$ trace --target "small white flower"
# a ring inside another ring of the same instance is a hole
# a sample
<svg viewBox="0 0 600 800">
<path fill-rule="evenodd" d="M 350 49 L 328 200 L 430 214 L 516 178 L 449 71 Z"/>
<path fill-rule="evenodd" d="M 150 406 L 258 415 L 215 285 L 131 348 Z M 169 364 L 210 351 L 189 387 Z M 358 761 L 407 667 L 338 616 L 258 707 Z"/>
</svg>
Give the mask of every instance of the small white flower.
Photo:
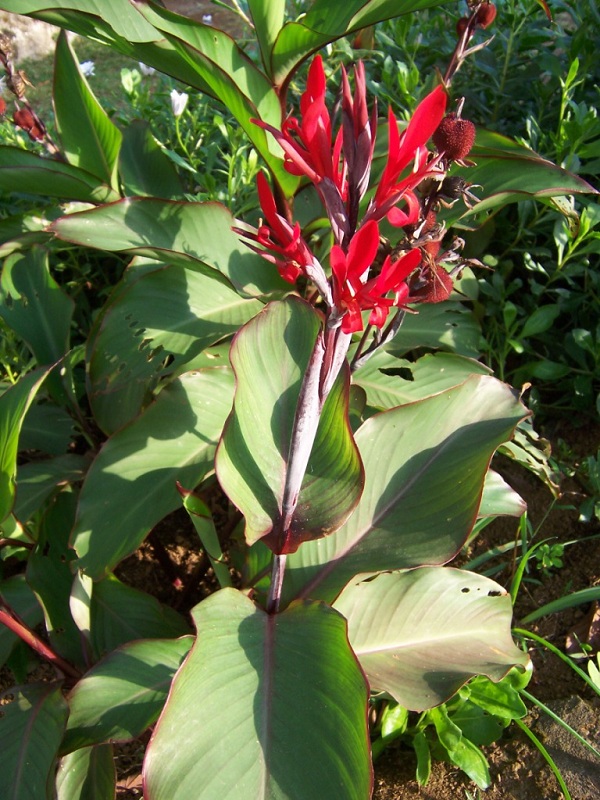
<svg viewBox="0 0 600 800">
<path fill-rule="evenodd" d="M 202 17 L 202 22 L 206 24 L 211 24 L 212 22 L 212 14 L 204 14 Z"/>
<path fill-rule="evenodd" d="M 142 74 L 142 75 L 146 76 L 150 76 L 154 74 L 156 70 L 152 67 L 145 64 L 141 62 L 138 62 L 139 67 Z"/>
<path fill-rule="evenodd" d="M 170 94 L 172 110 L 173 114 L 177 119 L 182 114 L 186 107 L 188 100 L 188 94 L 184 92 L 178 92 L 177 90 L 173 89 Z"/>
<path fill-rule="evenodd" d="M 85 77 L 89 77 L 95 75 L 95 65 L 93 61 L 90 60 L 80 63 L 80 69 L 82 73 Z"/>
</svg>

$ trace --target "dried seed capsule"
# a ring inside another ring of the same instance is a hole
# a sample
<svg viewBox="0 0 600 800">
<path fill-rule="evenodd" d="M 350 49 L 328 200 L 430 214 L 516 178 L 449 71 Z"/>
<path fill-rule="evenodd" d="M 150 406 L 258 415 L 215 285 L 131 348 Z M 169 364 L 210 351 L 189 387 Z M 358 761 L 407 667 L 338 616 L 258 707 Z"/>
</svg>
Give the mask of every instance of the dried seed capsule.
<svg viewBox="0 0 600 800">
<path fill-rule="evenodd" d="M 458 118 L 456 114 L 451 113 L 443 119 L 433 135 L 433 141 L 440 153 L 443 153 L 446 159 L 452 161 L 459 161 L 465 158 L 470 151 L 473 145 L 475 137 L 475 126 L 471 121 Z"/>
<path fill-rule="evenodd" d="M 493 4 L 489 3 L 484 3 L 478 10 L 475 17 L 475 21 L 477 26 L 485 29 L 492 24 L 496 16 L 497 10 Z"/>
</svg>

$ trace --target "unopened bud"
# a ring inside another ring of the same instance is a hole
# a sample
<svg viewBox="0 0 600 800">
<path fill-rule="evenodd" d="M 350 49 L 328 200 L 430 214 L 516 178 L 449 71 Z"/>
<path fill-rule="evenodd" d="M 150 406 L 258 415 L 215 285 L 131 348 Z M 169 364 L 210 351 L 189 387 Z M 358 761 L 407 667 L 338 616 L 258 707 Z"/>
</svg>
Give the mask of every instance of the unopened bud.
<svg viewBox="0 0 600 800">
<path fill-rule="evenodd" d="M 432 138 L 439 152 L 444 154 L 445 158 L 450 161 L 459 161 L 465 158 L 468 154 L 473 146 L 476 132 L 475 126 L 471 121 L 462 119 L 452 112 L 444 118 L 434 133 Z"/>
<path fill-rule="evenodd" d="M 457 21 L 456 28 L 457 37 L 461 39 L 469 24 L 469 18 L 463 17 Z"/>
<path fill-rule="evenodd" d="M 495 19 L 497 11 L 496 7 L 490 3 L 484 3 L 478 10 L 475 17 L 475 21 L 477 26 L 485 29 L 491 25 Z"/>
</svg>

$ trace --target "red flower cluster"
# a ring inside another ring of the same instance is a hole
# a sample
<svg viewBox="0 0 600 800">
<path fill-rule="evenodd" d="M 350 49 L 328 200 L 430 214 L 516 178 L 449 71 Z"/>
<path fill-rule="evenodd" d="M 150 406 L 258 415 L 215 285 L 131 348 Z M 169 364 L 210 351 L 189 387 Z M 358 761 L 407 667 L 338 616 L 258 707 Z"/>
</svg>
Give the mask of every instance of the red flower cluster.
<svg viewBox="0 0 600 800">
<path fill-rule="evenodd" d="M 452 279 L 441 266 L 439 279 L 435 260 L 416 240 L 430 220 L 429 229 L 435 227 L 436 201 L 416 191 L 430 177 L 434 185 L 440 186 L 449 162 L 464 157 L 472 144 L 474 129 L 470 122 L 445 116 L 447 96 L 443 86 L 437 87 L 420 103 L 405 130 L 400 134 L 394 112 L 388 110 L 388 153 L 383 173 L 360 222 L 359 206 L 368 189 L 376 134 L 376 108 L 368 112 L 364 66 L 359 62 L 354 71 L 354 94 L 346 72 L 342 69 L 342 123 L 335 136 L 326 102 L 326 82 L 322 59 L 317 55 L 310 66 L 306 90 L 300 101 L 301 121 L 291 116 L 284 121 L 281 131 L 262 121 L 253 121 L 272 134 L 283 149 L 285 167 L 290 174 L 307 176 L 319 192 L 331 223 L 335 241 L 330 254 L 332 277 L 329 283 L 321 266 L 302 237 L 299 224 L 293 225 L 281 214 L 265 178 L 260 174 L 258 182 L 259 199 L 265 218 L 255 234 L 244 234 L 264 249 L 255 248 L 277 266 L 283 278 L 293 283 L 303 273 L 314 283 L 328 306 L 329 324 L 339 324 L 344 334 L 359 331 L 363 328 L 362 311 L 370 311 L 369 324 L 382 328 L 392 307 L 401 307 L 412 301 L 436 302 L 451 291 Z M 384 218 L 415 236 L 414 245 L 408 239 L 404 254 L 395 260 L 388 254 L 375 276 L 368 277 L 381 247 L 378 222 Z M 433 137 L 436 143 L 444 141 L 445 148 L 438 147 L 438 153 L 429 151 L 426 143 Z M 460 143 L 449 146 L 453 133 Z M 437 292 L 434 283 L 443 289 Z"/>
</svg>

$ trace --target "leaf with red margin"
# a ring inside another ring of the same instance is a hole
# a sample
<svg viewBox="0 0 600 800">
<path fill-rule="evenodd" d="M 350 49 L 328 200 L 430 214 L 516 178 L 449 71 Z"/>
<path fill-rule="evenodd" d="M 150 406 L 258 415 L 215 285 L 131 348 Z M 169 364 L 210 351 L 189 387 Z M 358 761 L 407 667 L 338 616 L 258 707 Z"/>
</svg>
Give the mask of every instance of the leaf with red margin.
<svg viewBox="0 0 600 800">
<path fill-rule="evenodd" d="M 155 729 L 144 762 L 144 795 L 147 800 L 237 800 L 241 798 L 285 798 L 289 800 L 333 800 L 365 800 L 370 794 L 372 783 L 366 711 L 368 694 L 366 682 L 348 642 L 345 619 L 330 607 L 318 602 L 298 602 L 280 614 L 268 615 L 241 592 L 228 588 L 210 596 L 191 611 L 199 636 L 175 678 L 167 702 Z"/>
<path fill-rule="evenodd" d="M 238 331 L 231 348 L 231 360 L 236 378 L 234 406 L 217 451 L 216 468 L 220 483 L 232 501 L 244 514 L 246 521 L 246 539 L 250 545 L 262 538 L 275 552 L 294 552 L 301 542 L 325 536 L 340 527 L 355 507 L 362 491 L 363 469 L 348 419 L 349 379 L 347 364 L 338 377 L 324 405 L 284 550 L 279 549 L 282 509 L 294 421 L 304 375 L 308 367 L 321 326 L 321 319 L 310 305 L 295 296 L 271 304 Z"/>
</svg>

